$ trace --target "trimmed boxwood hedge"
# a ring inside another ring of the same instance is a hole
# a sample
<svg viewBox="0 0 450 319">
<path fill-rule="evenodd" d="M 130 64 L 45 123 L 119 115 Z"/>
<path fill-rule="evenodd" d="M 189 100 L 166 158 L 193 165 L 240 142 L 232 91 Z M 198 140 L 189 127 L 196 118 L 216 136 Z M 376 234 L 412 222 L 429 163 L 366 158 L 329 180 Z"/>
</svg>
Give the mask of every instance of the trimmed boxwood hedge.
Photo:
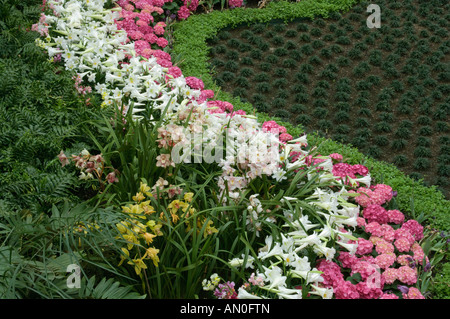
<svg viewBox="0 0 450 319">
<path fill-rule="evenodd" d="M 283 22 L 320 17 L 326 18 L 340 11 L 346 11 L 359 2 L 364 5 L 368 1 L 352 0 L 305 0 L 293 3 L 281 1 L 277 2 L 270 2 L 266 8 L 262 9 L 239 8 L 225 11 L 215 11 L 208 14 L 196 15 L 174 26 L 174 37 L 173 56 L 179 56 L 182 61 L 179 65 L 185 76 L 194 76 L 202 79 L 205 84 L 205 88 L 213 90 L 216 94 L 215 98 L 232 103 L 236 109 L 244 109 L 247 113 L 256 115 L 261 122 L 274 119 L 266 114 L 257 112 L 252 104 L 244 102 L 238 97 L 233 97 L 230 93 L 222 91 L 218 85 L 213 81 L 208 60 L 208 48 L 206 40 L 215 36 L 221 29 L 238 27 L 240 25 L 249 25 L 258 23 Z M 363 154 L 353 147 L 313 134 L 308 139 L 310 144 L 318 146 L 321 153 L 325 155 L 336 152 L 342 154 L 350 164 L 362 163 L 370 169 L 372 176 L 376 183 L 386 183 L 399 193 L 395 200 L 399 209 L 408 214 L 413 218 L 422 213 L 429 217 L 428 222 L 431 226 L 444 230 L 450 229 L 449 207 L 450 203 L 434 186 L 427 187 L 419 180 L 415 180 L 407 176 L 394 165 L 379 161 Z M 284 125 L 293 136 L 299 136 L 303 131 L 301 125 L 295 126 L 278 118 L 274 118 L 281 124 Z"/>
</svg>

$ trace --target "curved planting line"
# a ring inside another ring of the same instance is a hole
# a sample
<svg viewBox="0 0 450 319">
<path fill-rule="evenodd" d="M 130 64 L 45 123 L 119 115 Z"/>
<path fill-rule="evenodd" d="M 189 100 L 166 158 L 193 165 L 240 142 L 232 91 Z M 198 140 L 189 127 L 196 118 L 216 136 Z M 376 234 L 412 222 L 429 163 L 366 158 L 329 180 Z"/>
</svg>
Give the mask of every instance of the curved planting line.
<svg viewBox="0 0 450 319">
<path fill-rule="evenodd" d="M 216 94 L 215 98 L 232 103 L 236 109 L 241 109 L 256 115 L 259 121 L 268 121 L 274 119 L 263 113 L 257 113 L 250 103 L 245 103 L 227 92 L 223 92 L 214 82 L 210 73 L 208 58 L 208 48 L 206 40 L 216 35 L 221 29 L 256 23 L 268 23 L 274 20 L 281 20 L 287 22 L 297 19 L 319 16 L 327 17 L 332 11 L 343 11 L 347 10 L 360 1 L 353 0 L 335 1 L 307 1 L 297 3 L 281 2 L 271 2 L 265 9 L 256 9 L 238 8 L 222 12 L 216 11 L 209 14 L 196 15 L 177 24 L 174 29 L 174 39 L 173 56 L 181 56 L 179 65 L 185 76 L 194 76 L 202 79 L 205 84 L 205 88 L 213 90 Z M 317 136 L 309 135 L 308 139 L 312 145 L 318 145 L 322 154 L 340 153 L 352 164 L 362 163 L 369 167 L 373 178 L 378 181 L 390 185 L 398 194 L 396 201 L 400 209 L 414 217 L 422 213 L 430 218 L 429 222 L 439 228 L 446 229 L 450 228 L 449 209 L 450 203 L 435 186 L 427 187 L 407 176 L 394 165 L 376 160 L 359 152 L 356 148 Z M 302 133 L 302 128 L 276 119 L 277 122 L 286 127 L 288 131 L 293 137 Z"/>
</svg>

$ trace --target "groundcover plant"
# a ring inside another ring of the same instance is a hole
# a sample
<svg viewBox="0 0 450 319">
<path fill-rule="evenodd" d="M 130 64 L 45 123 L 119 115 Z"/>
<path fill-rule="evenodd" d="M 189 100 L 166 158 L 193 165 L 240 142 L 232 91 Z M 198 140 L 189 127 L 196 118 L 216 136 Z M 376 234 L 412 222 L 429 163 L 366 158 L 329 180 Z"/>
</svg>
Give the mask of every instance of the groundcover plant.
<svg viewBox="0 0 450 319">
<path fill-rule="evenodd" d="M 282 22 L 260 23 L 232 28 L 224 28 L 209 40 L 211 64 L 215 82 L 225 90 L 253 104 L 258 110 L 302 126 L 309 132 L 318 132 L 322 135 L 344 143 L 350 143 L 369 156 L 394 164 L 415 179 L 423 179 L 429 184 L 438 185 L 448 199 L 449 193 L 449 154 L 448 150 L 449 126 L 449 82 L 448 73 L 449 51 L 449 38 L 448 3 L 427 1 L 376 1 L 381 11 L 382 22 L 379 28 L 369 28 L 367 24 L 368 15 L 366 3 L 356 5 L 343 14 L 334 12 L 327 18 L 301 18 L 289 23 Z"/>
<path fill-rule="evenodd" d="M 112 110 L 107 116 L 93 116 L 85 132 L 97 149 L 62 150 L 55 156 L 61 164 L 97 191 L 83 206 L 52 208 L 50 224 L 63 248 L 58 256 L 51 257 L 53 277 L 47 279 L 62 298 L 89 295 L 94 297 L 205 298 L 233 299 L 238 298 L 410 299 L 432 297 L 433 270 L 445 256 L 446 234 L 423 226 L 424 216 L 414 219 L 401 212 L 396 205 L 396 192 L 390 186 L 372 179 L 369 169 L 361 164 L 348 164 L 340 153 L 322 156 L 317 148 L 309 144 L 307 134 L 292 136 L 284 126 L 272 120 L 258 122 L 257 117 L 237 109 L 229 102 L 215 99 L 215 92 L 205 88 L 202 79 L 184 76 L 170 54 L 170 29 L 175 20 L 187 19 L 199 6 L 195 0 L 172 6 L 173 17 L 164 13 L 165 1 L 95 1 L 44 1 L 41 19 L 31 28 L 42 36 L 35 41 L 54 62 L 74 72 L 77 91 L 84 96 L 100 96 L 102 108 Z M 83 280 L 67 287 L 61 268 L 68 260 L 67 250 L 71 252 L 73 268 L 82 270 Z M 22 259 L 11 246 L 2 246 L 2 256 L 13 256 L 17 263 Z M 94 274 L 114 276 L 94 289 Z M 229 0 L 228 7 L 241 7 L 243 2 Z"/>
</svg>

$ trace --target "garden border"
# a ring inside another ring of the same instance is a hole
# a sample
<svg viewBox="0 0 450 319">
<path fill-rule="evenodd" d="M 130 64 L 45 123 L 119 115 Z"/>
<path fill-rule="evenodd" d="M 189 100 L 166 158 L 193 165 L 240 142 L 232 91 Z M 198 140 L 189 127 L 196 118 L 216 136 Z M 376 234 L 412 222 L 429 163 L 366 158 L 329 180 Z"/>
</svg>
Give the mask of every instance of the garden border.
<svg viewBox="0 0 450 319">
<path fill-rule="evenodd" d="M 185 76 L 192 76 L 202 79 L 205 85 L 205 89 L 211 89 L 216 93 L 215 99 L 227 101 L 233 104 L 235 108 L 244 110 L 248 113 L 256 115 L 260 122 L 275 119 L 266 114 L 257 112 L 250 103 L 245 103 L 226 92 L 222 91 L 220 87 L 215 84 L 210 73 L 208 58 L 209 51 L 206 40 L 216 35 L 219 30 L 230 27 L 255 23 L 266 23 L 276 19 L 287 22 L 291 22 L 297 18 L 313 18 L 319 16 L 327 18 L 330 12 L 341 11 L 346 11 L 356 4 L 367 2 L 359 0 L 304 0 L 300 2 L 290 2 L 284 1 L 272 2 L 264 9 L 239 8 L 223 11 L 216 11 L 206 14 L 193 15 L 186 20 L 175 24 L 173 34 L 174 40 L 172 57 L 180 60 L 178 64 Z M 386 183 L 399 193 L 396 198 L 397 205 L 402 212 L 409 214 L 412 218 L 416 218 L 422 213 L 426 216 L 430 217 L 429 224 L 442 230 L 450 229 L 450 221 L 448 208 L 450 203 L 435 186 L 428 187 L 417 181 L 407 176 L 394 165 L 376 160 L 359 152 L 356 148 L 314 135 L 309 135 L 308 140 L 311 145 L 317 145 L 323 155 L 338 152 L 342 154 L 349 164 L 361 163 L 367 166 L 377 183 Z M 289 133 L 295 137 L 302 133 L 302 126 L 295 126 L 275 118 L 278 123 L 286 127 Z"/>
</svg>

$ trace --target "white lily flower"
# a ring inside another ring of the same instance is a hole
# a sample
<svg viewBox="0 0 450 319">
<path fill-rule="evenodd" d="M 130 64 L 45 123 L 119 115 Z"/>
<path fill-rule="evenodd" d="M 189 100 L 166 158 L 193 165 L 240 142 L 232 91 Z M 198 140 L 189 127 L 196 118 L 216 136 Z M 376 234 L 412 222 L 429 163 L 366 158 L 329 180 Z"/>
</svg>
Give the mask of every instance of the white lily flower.
<svg viewBox="0 0 450 319">
<path fill-rule="evenodd" d="M 287 277 L 282 275 L 282 269 L 277 266 L 273 266 L 270 268 L 263 266 L 265 270 L 264 274 L 265 278 L 265 281 L 270 283 L 271 284 L 265 287 L 266 288 L 270 290 L 270 289 L 282 287 L 286 285 L 286 283 Z"/>
<path fill-rule="evenodd" d="M 358 243 L 357 242 L 352 244 L 348 243 L 345 243 L 341 241 L 338 241 L 337 244 L 341 245 L 343 247 L 348 250 L 350 254 L 355 255 L 356 251 L 358 247 Z"/>
<path fill-rule="evenodd" d="M 250 293 L 246 290 L 243 288 L 241 286 L 238 290 L 237 300 L 238 299 L 262 299 L 264 298 Z"/>
<path fill-rule="evenodd" d="M 332 299 L 333 295 L 333 289 L 331 288 L 322 288 L 315 285 L 312 285 L 310 286 L 314 288 L 314 290 L 309 292 L 312 294 L 314 294 L 318 295 L 324 299 Z"/>
</svg>

